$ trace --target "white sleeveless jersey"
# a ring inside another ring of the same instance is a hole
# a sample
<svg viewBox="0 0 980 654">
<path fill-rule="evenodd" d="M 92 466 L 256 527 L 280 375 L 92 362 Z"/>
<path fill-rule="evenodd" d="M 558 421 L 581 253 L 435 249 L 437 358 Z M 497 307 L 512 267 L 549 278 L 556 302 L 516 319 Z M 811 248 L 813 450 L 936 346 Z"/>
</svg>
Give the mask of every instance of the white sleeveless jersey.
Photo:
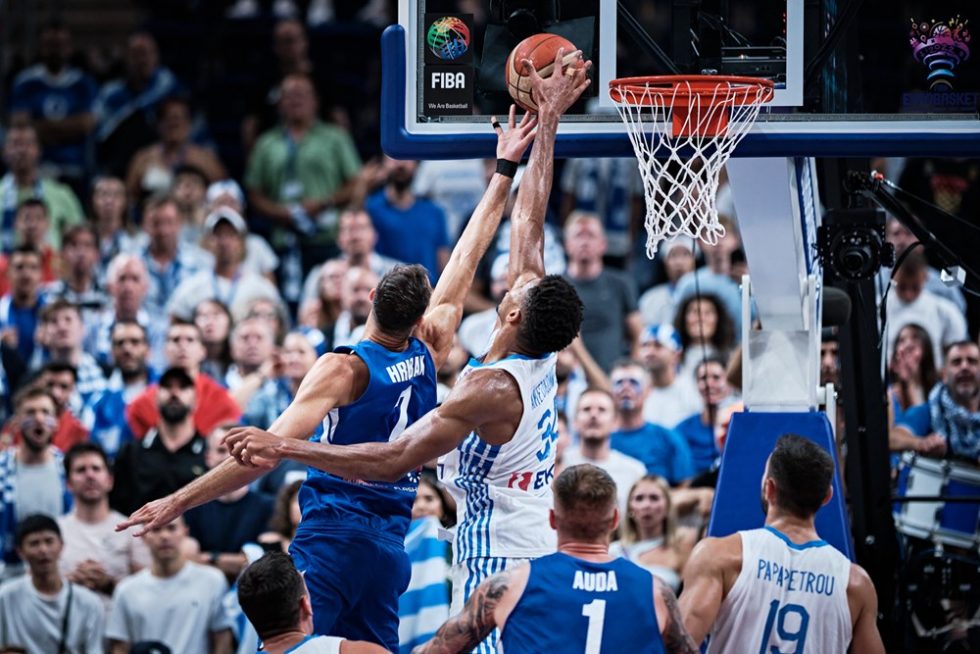
<svg viewBox="0 0 980 654">
<path fill-rule="evenodd" d="M 710 635 L 708 650 L 709 654 L 781 651 L 793 651 L 802 654 L 833 654 L 846 652 L 852 637 L 852 623 L 846 593 L 852 563 L 837 550 L 823 540 L 797 545 L 775 529 L 765 528 L 739 532 L 742 543 L 742 570 L 724 601 Z"/>
<path fill-rule="evenodd" d="M 461 374 L 466 375 L 480 369 L 504 370 L 516 380 L 523 400 L 523 416 L 510 442 L 500 446 L 491 446 L 472 433 L 454 450 L 439 459 L 439 476 L 457 503 L 457 526 L 454 541 L 454 562 L 459 563 L 474 558 L 490 557 L 511 558 L 535 558 L 556 551 L 556 537 L 548 522 L 548 512 L 552 504 L 551 484 L 554 473 L 556 430 L 556 354 L 533 358 L 514 354 L 494 363 L 484 364 L 472 361 Z"/>
<path fill-rule="evenodd" d="M 340 637 L 326 636 L 308 636 L 307 638 L 290 650 L 290 654 L 340 654 L 340 648 L 341 644 L 345 639 Z"/>
</svg>

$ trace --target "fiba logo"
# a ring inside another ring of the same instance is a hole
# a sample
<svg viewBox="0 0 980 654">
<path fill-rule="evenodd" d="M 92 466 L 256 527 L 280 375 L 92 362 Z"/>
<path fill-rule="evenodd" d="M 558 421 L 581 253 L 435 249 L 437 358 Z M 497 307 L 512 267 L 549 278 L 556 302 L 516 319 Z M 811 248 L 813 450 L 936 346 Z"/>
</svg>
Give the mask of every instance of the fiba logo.
<svg viewBox="0 0 980 654">
<path fill-rule="evenodd" d="M 434 21 L 430 26 L 426 35 L 426 43 L 431 52 L 440 59 L 452 61 L 458 59 L 468 52 L 470 41 L 470 32 L 465 22 L 458 17 L 443 17 Z"/>
</svg>

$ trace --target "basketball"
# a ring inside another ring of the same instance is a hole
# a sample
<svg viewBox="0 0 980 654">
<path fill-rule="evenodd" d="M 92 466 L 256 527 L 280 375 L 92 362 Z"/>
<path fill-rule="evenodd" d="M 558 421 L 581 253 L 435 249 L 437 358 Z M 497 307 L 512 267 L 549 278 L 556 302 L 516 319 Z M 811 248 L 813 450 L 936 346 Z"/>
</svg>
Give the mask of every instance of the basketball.
<svg viewBox="0 0 980 654">
<path fill-rule="evenodd" d="M 576 46 L 566 39 L 554 34 L 542 33 L 530 36 L 519 43 L 511 52 L 506 62 L 505 71 L 506 82 L 509 93 L 517 105 L 528 111 L 537 112 L 537 106 L 531 94 L 531 78 L 525 69 L 524 59 L 529 60 L 541 76 L 546 78 L 551 75 L 557 50 L 562 48 L 565 54 L 563 60 L 564 65 L 574 61 L 573 53 L 577 50 Z"/>
</svg>

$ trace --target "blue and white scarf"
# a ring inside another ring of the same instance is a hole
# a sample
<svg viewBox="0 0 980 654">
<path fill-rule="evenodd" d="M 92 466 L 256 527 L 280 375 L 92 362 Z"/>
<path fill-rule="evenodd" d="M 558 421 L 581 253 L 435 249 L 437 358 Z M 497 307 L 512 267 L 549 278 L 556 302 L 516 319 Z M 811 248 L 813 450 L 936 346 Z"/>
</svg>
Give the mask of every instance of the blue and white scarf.
<svg viewBox="0 0 980 654">
<path fill-rule="evenodd" d="M 955 455 L 976 462 L 980 459 L 980 412 L 972 412 L 955 402 L 945 384 L 940 383 L 935 385 L 929 396 L 928 402 L 933 430 L 946 438 L 951 452 Z"/>
</svg>

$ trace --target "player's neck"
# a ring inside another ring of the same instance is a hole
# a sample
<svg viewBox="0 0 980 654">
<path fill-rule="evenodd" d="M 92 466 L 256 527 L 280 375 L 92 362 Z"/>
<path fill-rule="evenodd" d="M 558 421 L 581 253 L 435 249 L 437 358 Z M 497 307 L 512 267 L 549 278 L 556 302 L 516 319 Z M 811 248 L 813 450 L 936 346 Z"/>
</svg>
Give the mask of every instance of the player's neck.
<svg viewBox="0 0 980 654">
<path fill-rule="evenodd" d="M 309 635 L 299 630 L 294 630 L 274 636 L 263 641 L 263 651 L 269 654 L 283 654 L 304 640 Z"/>
<path fill-rule="evenodd" d="M 764 524 L 778 531 L 795 544 L 802 544 L 819 539 L 815 526 L 815 515 L 808 518 L 801 518 L 782 511 L 775 507 L 771 507 Z"/>
<path fill-rule="evenodd" d="M 604 563 L 613 559 L 608 552 L 608 543 L 589 543 L 570 540 L 564 542 L 559 534 L 558 551 L 573 557 L 591 562 Z"/>
<path fill-rule="evenodd" d="M 408 339 L 405 337 L 396 337 L 383 332 L 378 326 L 374 319 L 373 314 L 369 316 L 365 326 L 362 338 L 364 340 L 370 340 L 378 344 L 391 351 L 404 351 L 408 346 Z"/>
</svg>

